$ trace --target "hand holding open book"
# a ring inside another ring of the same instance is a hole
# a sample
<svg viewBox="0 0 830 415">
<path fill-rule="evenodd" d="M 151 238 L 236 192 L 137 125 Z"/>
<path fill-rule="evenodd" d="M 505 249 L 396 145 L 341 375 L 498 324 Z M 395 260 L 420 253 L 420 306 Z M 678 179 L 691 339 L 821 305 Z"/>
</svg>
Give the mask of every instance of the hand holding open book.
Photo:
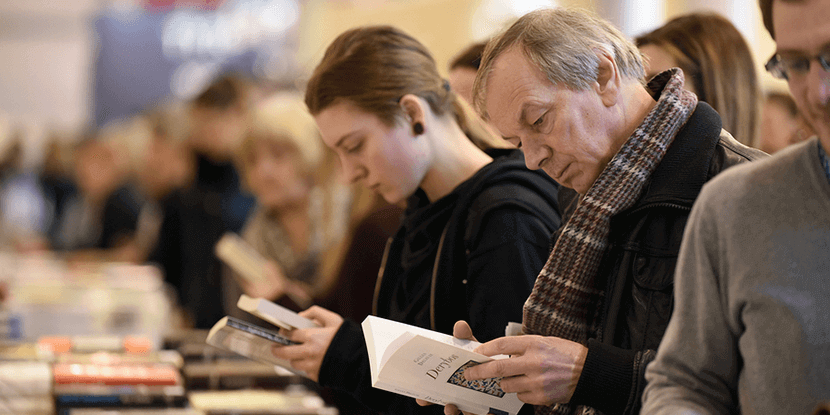
<svg viewBox="0 0 830 415">
<path fill-rule="evenodd" d="M 523 404 L 514 393 L 506 393 L 500 388 L 500 378 L 493 378 L 470 381 L 463 375 L 466 369 L 482 363 L 507 357 L 499 356 L 488 357 L 472 351 L 481 344 L 470 340 L 463 340 L 440 333 L 369 315 L 362 325 L 369 355 L 373 387 L 445 406 L 451 404 L 463 411 L 476 414 L 516 414 Z"/>
<path fill-rule="evenodd" d="M 285 347 L 275 347 L 271 350 L 277 358 L 290 361 L 292 367 L 305 373 L 307 377 L 315 381 L 319 380 L 319 374 L 323 359 L 332 342 L 335 335 L 343 322 L 343 318 L 337 314 L 316 305 L 298 314 L 318 323 L 319 327 L 292 330 L 288 335 L 290 339 L 298 344 Z"/>
<path fill-rule="evenodd" d="M 229 350 L 249 358 L 266 363 L 274 364 L 297 374 L 306 375 L 292 367 L 291 362 L 275 357 L 271 349 L 275 346 L 285 346 L 295 344 L 292 340 L 274 330 L 262 327 L 230 317 L 224 317 L 212 327 L 209 333 L 206 342 L 214 346 Z M 305 318 L 292 311 L 264 299 L 249 297 L 243 294 L 237 304 L 239 308 L 272 324 L 283 329 L 292 330 L 296 328 L 306 328 L 319 327 L 314 321 Z"/>
</svg>

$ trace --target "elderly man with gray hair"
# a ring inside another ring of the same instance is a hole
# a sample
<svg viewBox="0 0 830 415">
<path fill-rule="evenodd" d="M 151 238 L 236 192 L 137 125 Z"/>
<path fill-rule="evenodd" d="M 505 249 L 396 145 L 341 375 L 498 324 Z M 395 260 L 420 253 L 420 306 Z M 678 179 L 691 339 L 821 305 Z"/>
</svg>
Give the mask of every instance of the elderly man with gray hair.
<svg viewBox="0 0 830 415">
<path fill-rule="evenodd" d="M 671 315 L 674 271 L 682 236 L 692 205 L 705 182 L 732 165 L 762 157 L 763 153 L 740 144 L 721 128 L 721 119 L 711 107 L 683 88 L 683 75 L 677 68 L 661 73 L 644 86 L 642 58 L 636 47 L 608 22 L 578 10 L 554 9 L 528 13 L 487 45 L 475 85 L 475 102 L 478 109 L 506 139 L 523 149 L 528 169 L 542 169 L 572 192 L 565 224 L 554 237 L 555 245 L 524 307 L 524 336 L 500 338 L 481 345 L 477 351 L 486 355 L 506 354 L 512 357 L 472 367 L 464 373 L 469 380 L 503 376 L 501 387 L 507 392 L 517 392 L 520 399 L 537 406 L 536 413 L 639 413 L 645 366 L 653 359 Z M 471 337 L 468 325 L 458 322 L 455 336 Z"/>
</svg>

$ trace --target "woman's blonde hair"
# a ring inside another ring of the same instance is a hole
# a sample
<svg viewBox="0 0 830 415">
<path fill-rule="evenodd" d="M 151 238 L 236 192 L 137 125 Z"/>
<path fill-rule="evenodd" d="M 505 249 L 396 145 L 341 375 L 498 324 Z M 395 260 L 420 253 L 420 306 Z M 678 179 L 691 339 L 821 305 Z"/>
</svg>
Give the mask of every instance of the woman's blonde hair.
<svg viewBox="0 0 830 415">
<path fill-rule="evenodd" d="M 285 92 L 270 97 L 257 104 L 252 112 L 250 128 L 243 139 L 237 153 L 237 162 L 242 172 L 247 172 L 255 151 L 255 145 L 259 140 L 285 145 L 297 152 L 303 172 L 307 175 L 314 175 L 323 158 L 324 151 L 318 131 L 313 119 L 304 106 L 302 100 L 298 94 Z"/>
<path fill-rule="evenodd" d="M 756 145 L 760 112 L 761 94 L 754 61 L 748 45 L 743 37 L 730 21 L 719 15 L 711 13 L 694 13 L 675 18 L 659 28 L 636 39 L 637 46 L 653 45 L 660 48 L 670 55 L 684 72 L 687 83 L 693 86 L 699 99 L 708 103 L 720 114 L 725 129 L 741 142 L 747 145 Z"/>
<path fill-rule="evenodd" d="M 307 84 L 305 102 L 311 114 L 317 114 L 334 104 L 345 101 L 377 117 L 390 128 L 404 116 L 398 100 L 405 95 L 412 94 L 425 100 L 435 115 L 452 114 L 460 127 L 472 142 L 480 148 L 506 148 L 510 145 L 495 135 L 464 101 L 450 90 L 449 83 L 440 76 L 434 59 L 421 43 L 398 29 L 388 26 L 373 26 L 353 29 L 343 33 L 331 44 Z"/>
</svg>

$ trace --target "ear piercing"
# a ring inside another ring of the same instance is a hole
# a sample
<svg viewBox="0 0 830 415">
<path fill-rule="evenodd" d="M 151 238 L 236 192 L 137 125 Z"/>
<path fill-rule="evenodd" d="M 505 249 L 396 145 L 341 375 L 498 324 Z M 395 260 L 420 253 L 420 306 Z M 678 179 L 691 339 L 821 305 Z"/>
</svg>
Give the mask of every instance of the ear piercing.
<svg viewBox="0 0 830 415">
<path fill-rule="evenodd" d="M 424 127 L 422 123 L 420 122 L 415 122 L 412 127 L 413 129 L 413 133 L 416 135 L 420 135 L 424 133 Z"/>
</svg>

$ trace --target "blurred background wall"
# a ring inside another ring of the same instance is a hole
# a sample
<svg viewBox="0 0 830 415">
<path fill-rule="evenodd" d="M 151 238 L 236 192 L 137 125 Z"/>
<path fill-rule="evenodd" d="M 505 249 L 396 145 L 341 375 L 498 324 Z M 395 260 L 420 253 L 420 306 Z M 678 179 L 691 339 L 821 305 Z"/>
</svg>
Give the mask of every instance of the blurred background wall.
<svg viewBox="0 0 830 415">
<path fill-rule="evenodd" d="M 388 24 L 399 26 L 427 45 L 444 71 L 450 58 L 469 43 L 489 37 L 517 16 L 536 8 L 554 5 L 586 8 L 608 19 L 632 37 L 661 25 L 669 18 L 692 11 L 711 10 L 726 16 L 740 29 L 753 49 L 764 89 L 786 88 L 763 72 L 763 63 L 772 53 L 775 47 L 761 23 L 756 0 L 74 0 L 65 2 L 46 0 L 0 0 L 0 128 L 14 128 L 24 133 L 27 163 L 37 163 L 44 136 L 51 131 L 78 131 L 90 125 L 101 126 L 168 98 L 188 98 L 214 75 L 230 69 L 270 79 L 278 86 L 300 85 L 319 59 L 328 43 L 341 32 L 357 25 Z"/>
</svg>

